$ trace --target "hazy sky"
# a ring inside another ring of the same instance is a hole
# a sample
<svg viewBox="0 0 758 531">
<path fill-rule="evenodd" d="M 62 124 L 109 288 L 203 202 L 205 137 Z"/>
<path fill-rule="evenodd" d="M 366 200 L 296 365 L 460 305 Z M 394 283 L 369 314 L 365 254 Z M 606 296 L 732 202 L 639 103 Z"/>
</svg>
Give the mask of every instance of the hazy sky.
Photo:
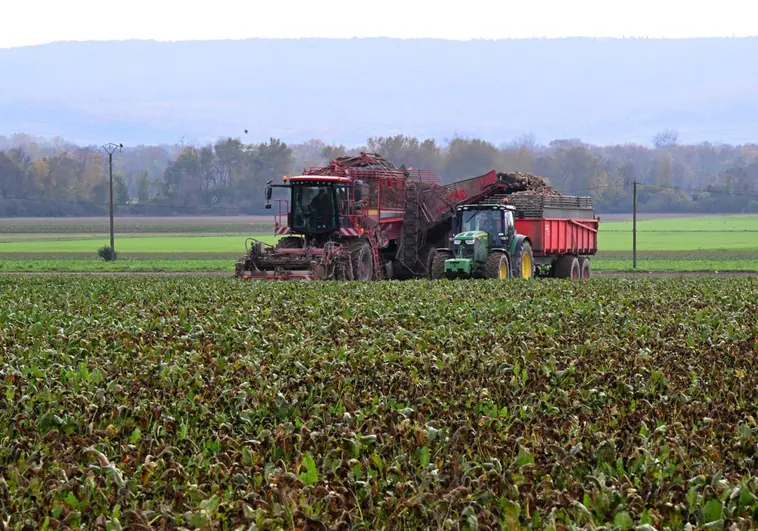
<svg viewBox="0 0 758 531">
<path fill-rule="evenodd" d="M 384 36 L 405 38 L 430 37 L 453 39 L 582 36 L 612 37 L 631 36 L 670 37 L 757 35 L 758 3 L 754 0 L 565 0 L 450 1 L 444 8 L 439 0 L 385 0 L 381 2 L 348 0 L 194 0 L 132 0 L 125 2 L 109 2 L 89 0 L 8 0 L 3 2 L 0 24 L 0 47 L 24 46 L 62 40 L 88 40 L 155 39 L 159 40 L 236 39 L 255 37 L 352 37 Z"/>
</svg>

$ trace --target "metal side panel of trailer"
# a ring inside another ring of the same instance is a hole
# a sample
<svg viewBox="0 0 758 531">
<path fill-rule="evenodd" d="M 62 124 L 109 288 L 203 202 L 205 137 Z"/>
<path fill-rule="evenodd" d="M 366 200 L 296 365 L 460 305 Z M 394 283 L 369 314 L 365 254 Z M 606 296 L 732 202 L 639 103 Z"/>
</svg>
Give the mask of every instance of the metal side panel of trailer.
<svg viewBox="0 0 758 531">
<path fill-rule="evenodd" d="M 515 219 L 515 226 L 518 233 L 526 235 L 532 241 L 532 247 L 535 257 L 556 256 L 565 254 L 584 255 L 595 255 L 597 250 L 598 219 L 551 218 L 529 219 Z"/>
</svg>

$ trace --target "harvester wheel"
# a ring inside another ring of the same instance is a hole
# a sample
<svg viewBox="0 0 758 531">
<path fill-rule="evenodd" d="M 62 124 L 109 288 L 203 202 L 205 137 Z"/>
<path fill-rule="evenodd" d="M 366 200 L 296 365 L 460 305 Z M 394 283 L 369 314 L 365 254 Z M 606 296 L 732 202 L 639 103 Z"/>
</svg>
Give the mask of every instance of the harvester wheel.
<svg viewBox="0 0 758 531">
<path fill-rule="evenodd" d="M 514 259 L 514 277 L 522 279 L 533 279 L 535 272 L 535 266 L 532 248 L 530 244 L 525 240 L 517 249 Z"/>
<path fill-rule="evenodd" d="M 303 242 L 302 238 L 297 237 L 293 236 L 287 236 L 280 239 L 277 243 L 276 248 L 300 248 L 303 246 Z"/>
<path fill-rule="evenodd" d="M 506 253 L 496 251 L 489 254 L 486 266 L 486 276 L 491 279 L 508 280 L 512 279 L 511 263 L 509 257 Z"/>
<path fill-rule="evenodd" d="M 363 281 L 369 281 L 373 280 L 374 272 L 374 267 L 372 254 L 370 244 L 364 240 L 356 240 L 350 244 L 351 259 L 352 263 L 354 280 Z"/>
<path fill-rule="evenodd" d="M 433 280 L 437 280 L 445 278 L 445 261 L 450 258 L 452 258 L 452 253 L 445 251 L 440 251 L 436 250 L 432 251 L 433 255 L 430 268 L 430 278 Z"/>
<path fill-rule="evenodd" d="M 580 257 L 579 262 L 581 275 L 580 279 L 587 279 L 591 278 L 591 268 L 590 259 L 587 257 Z"/>
<path fill-rule="evenodd" d="M 557 278 L 581 279 L 581 270 L 578 258 L 572 255 L 564 255 L 559 257 L 554 266 L 554 276 Z"/>
</svg>

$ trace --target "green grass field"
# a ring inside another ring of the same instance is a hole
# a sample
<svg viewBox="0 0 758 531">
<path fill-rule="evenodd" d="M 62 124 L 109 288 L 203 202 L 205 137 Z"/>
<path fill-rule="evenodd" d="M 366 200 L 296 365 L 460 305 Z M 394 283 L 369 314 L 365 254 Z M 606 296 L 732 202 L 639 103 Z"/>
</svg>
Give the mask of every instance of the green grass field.
<svg viewBox="0 0 758 531">
<path fill-rule="evenodd" d="M 236 260 L 233 256 L 223 258 L 189 258 L 185 257 L 175 258 L 126 258 L 106 263 L 98 258 L 87 257 L 63 258 L 30 258 L 24 259 L 0 258 L 0 272 L 150 272 L 226 272 L 233 273 Z"/>
<path fill-rule="evenodd" d="M 277 240 L 271 233 L 270 218 L 260 217 L 241 218 L 130 218 L 116 221 L 116 248 L 120 259 L 106 264 L 96 256 L 97 249 L 108 244 L 108 220 L 87 218 L 54 220 L 0 220 L 0 271 L 233 271 L 235 258 L 245 253 L 245 239 L 251 236 L 271 244 Z M 758 216 L 694 216 L 690 217 L 653 219 L 638 222 L 638 259 L 637 270 L 657 272 L 678 271 L 758 271 Z M 600 222 L 599 252 L 592 262 L 594 270 L 601 272 L 632 271 L 632 222 Z"/>
<path fill-rule="evenodd" d="M 699 217 L 674 218 L 638 221 L 637 226 L 637 251 L 758 250 L 758 216 L 745 216 Z M 632 250 L 633 234 L 633 222 L 601 222 L 598 243 L 599 249 L 603 251 L 628 251 Z"/>
<path fill-rule="evenodd" d="M 181 254 L 202 253 L 244 253 L 245 238 L 252 237 L 267 243 L 275 243 L 276 238 L 271 234 L 209 236 L 183 235 L 168 235 L 142 237 L 131 235 L 127 237 L 119 237 L 115 246 L 117 251 L 121 253 L 165 253 L 169 252 Z M 105 245 L 109 245 L 109 238 L 103 237 L 74 239 L 70 238 L 58 239 L 36 239 L 29 241 L 17 241 L 0 243 L 0 253 L 85 253 L 90 254 Z"/>
<path fill-rule="evenodd" d="M 196 217 L 141 217 L 115 218 L 114 225 L 116 234 L 174 233 L 193 234 L 205 232 L 210 233 L 245 234 L 270 232 L 273 225 L 272 216 L 232 216 L 208 217 L 198 216 Z M 10 234 L 23 234 L 98 235 L 109 234 L 109 218 L 2 218 L 0 222 L 0 234 L 4 238 Z"/>
</svg>

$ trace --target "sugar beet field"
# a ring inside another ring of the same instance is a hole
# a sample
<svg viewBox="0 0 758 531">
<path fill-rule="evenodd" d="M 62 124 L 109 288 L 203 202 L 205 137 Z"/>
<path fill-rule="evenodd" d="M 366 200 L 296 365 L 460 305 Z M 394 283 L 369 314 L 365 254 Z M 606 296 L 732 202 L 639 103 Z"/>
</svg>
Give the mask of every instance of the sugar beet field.
<svg viewBox="0 0 758 531">
<path fill-rule="evenodd" d="M 240 283 L 224 277 L 61 277 L 0 277 L 0 521 L 4 528 L 399 529 L 690 529 L 750 529 L 758 515 L 758 281 L 752 278 L 543 280 L 535 282 Z"/>
</svg>

